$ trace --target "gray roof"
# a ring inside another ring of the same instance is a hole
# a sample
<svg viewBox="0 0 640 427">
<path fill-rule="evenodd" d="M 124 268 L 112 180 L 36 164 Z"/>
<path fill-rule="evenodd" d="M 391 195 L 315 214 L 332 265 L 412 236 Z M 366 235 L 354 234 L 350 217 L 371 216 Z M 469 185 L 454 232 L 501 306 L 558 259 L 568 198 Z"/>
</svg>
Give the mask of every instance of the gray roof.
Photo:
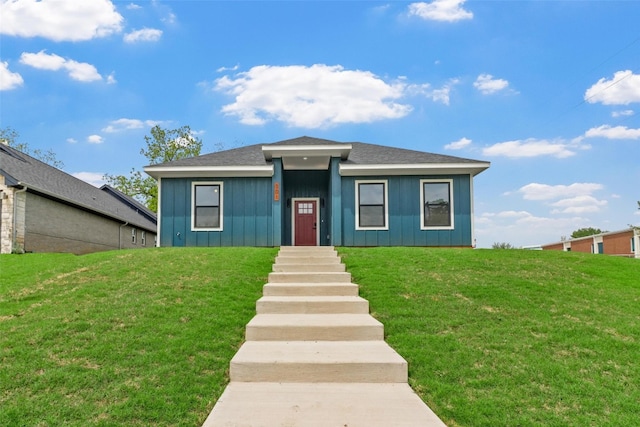
<svg viewBox="0 0 640 427">
<path fill-rule="evenodd" d="M 162 164 L 147 166 L 186 166 L 190 167 L 205 166 L 264 166 L 271 163 L 265 159 L 262 148 L 266 146 L 292 145 L 309 146 L 318 145 L 329 146 L 333 145 L 340 146 L 351 145 L 352 149 L 347 160 L 342 161 L 343 164 L 354 165 L 397 165 L 420 164 L 470 164 L 485 163 L 481 161 L 445 155 L 359 142 L 341 142 L 304 136 L 272 143 L 251 145 L 189 158 L 180 159 Z"/>
<path fill-rule="evenodd" d="M 30 190 L 78 207 L 151 231 L 155 233 L 156 229 L 155 214 L 152 220 L 148 218 L 148 210 L 144 211 L 147 216 L 141 214 L 135 207 L 137 203 L 131 199 L 126 202 L 115 196 L 113 192 L 104 191 L 47 164 L 4 144 L 0 144 L 0 175 L 4 175 L 6 186 L 25 186 Z"/>
</svg>

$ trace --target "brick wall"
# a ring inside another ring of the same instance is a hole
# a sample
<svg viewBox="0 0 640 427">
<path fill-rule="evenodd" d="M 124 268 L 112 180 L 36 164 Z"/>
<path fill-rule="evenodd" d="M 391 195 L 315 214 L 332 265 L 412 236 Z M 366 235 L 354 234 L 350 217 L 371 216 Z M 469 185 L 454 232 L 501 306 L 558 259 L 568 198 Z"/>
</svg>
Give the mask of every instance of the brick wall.
<svg viewBox="0 0 640 427">
<path fill-rule="evenodd" d="M 631 239 L 633 236 L 633 231 L 628 231 L 626 232 L 603 236 L 604 253 L 614 255 L 622 255 L 629 256 L 633 254 L 631 250 Z"/>
<path fill-rule="evenodd" d="M 592 253 L 592 249 L 593 239 L 591 238 L 586 238 L 588 239 L 575 240 L 571 242 L 571 251 L 578 252 Z"/>
<path fill-rule="evenodd" d="M 123 248 L 132 248 L 153 247 L 154 234 L 146 231 L 146 246 L 141 246 L 141 230 L 137 230 L 136 244 L 132 243 L 132 227 L 121 223 L 32 193 L 28 193 L 26 215 L 25 250 L 35 252 L 67 252 L 79 254 Z"/>
</svg>

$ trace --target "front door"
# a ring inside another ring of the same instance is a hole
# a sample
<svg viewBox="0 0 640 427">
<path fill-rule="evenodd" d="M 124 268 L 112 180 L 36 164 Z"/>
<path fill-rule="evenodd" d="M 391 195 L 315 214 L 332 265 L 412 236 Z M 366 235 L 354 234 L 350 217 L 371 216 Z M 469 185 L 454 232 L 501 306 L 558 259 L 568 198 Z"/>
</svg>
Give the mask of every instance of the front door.
<svg viewBox="0 0 640 427">
<path fill-rule="evenodd" d="M 317 210 L 317 200 L 311 199 L 305 199 L 303 200 L 295 200 L 294 205 L 294 224 L 293 228 L 294 234 L 294 246 L 317 246 L 317 229 L 318 225 Z"/>
</svg>

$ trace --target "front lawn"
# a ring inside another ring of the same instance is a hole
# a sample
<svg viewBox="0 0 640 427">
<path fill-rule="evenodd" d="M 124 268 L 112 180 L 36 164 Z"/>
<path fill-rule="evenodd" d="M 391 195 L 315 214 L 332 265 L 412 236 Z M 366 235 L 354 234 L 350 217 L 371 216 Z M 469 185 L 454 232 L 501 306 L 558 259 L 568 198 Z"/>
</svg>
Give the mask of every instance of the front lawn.
<svg viewBox="0 0 640 427">
<path fill-rule="evenodd" d="M 372 314 L 385 324 L 386 341 L 408 360 L 411 385 L 448 426 L 640 426 L 640 260 L 551 251 L 388 248 L 357 249 L 341 248 L 340 252 L 363 297 L 370 301 Z"/>
<path fill-rule="evenodd" d="M 363 297 L 369 300 L 372 314 L 384 323 L 387 341 L 409 362 L 410 384 L 449 426 L 638 426 L 640 394 L 640 260 L 548 251 L 401 248 L 338 248 Z M 278 249 L 240 248 L 162 248 L 132 251 L 118 251 L 79 256 L 55 254 L 2 255 L 0 259 L 0 426 L 198 426 L 203 422 L 228 382 L 229 362 L 243 341 L 245 325 L 251 318 Z"/>
</svg>

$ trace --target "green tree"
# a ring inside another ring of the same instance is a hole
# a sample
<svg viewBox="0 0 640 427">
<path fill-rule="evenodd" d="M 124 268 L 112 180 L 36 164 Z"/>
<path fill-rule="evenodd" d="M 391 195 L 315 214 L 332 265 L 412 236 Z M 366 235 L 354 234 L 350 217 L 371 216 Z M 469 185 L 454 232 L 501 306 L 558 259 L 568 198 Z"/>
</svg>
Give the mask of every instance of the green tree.
<svg viewBox="0 0 640 427">
<path fill-rule="evenodd" d="M 183 126 L 177 129 L 166 130 L 157 125 L 150 130 L 151 135 L 145 136 L 146 148 L 141 149 L 140 153 L 145 156 L 150 164 L 159 164 L 189 157 L 198 156 L 202 148 L 202 141 L 198 138 L 194 137 L 189 126 Z M 156 180 L 133 167 L 129 176 L 105 174 L 104 178 L 107 183 L 122 192 L 136 199 L 156 213 L 158 198 Z"/>
<path fill-rule="evenodd" d="M 39 149 L 31 149 L 26 142 L 18 142 L 19 133 L 10 127 L 0 128 L 0 142 L 39 160 L 47 164 L 56 168 L 61 169 L 65 166 L 62 161 L 58 160 L 56 154 L 50 149 L 46 151 L 43 151 Z"/>
<path fill-rule="evenodd" d="M 515 246 L 511 245 L 510 243 L 504 242 L 494 242 L 492 246 L 492 249 L 516 249 Z"/>
<path fill-rule="evenodd" d="M 571 237 L 574 238 L 578 238 L 583 237 L 605 233 L 606 231 L 591 227 L 587 227 L 589 228 L 581 228 L 572 232 Z"/>
</svg>

